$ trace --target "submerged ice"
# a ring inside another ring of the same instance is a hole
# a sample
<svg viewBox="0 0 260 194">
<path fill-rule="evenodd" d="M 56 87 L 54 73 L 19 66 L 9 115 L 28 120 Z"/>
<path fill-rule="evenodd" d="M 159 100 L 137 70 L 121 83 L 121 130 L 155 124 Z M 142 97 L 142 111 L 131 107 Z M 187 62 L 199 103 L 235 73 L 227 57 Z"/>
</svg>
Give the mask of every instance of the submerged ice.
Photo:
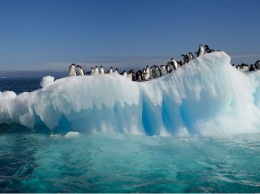
<svg viewBox="0 0 260 194">
<path fill-rule="evenodd" d="M 17 95 L 11 91 L 0 92 L 0 123 L 17 123 L 33 129 L 40 125 L 46 125 L 50 130 L 61 129 L 72 131 L 91 133 L 102 133 L 107 132 L 154 135 L 186 135 L 190 134 L 209 135 L 224 135 L 257 131 L 260 124 L 260 91 L 259 87 L 260 75 L 259 71 L 246 74 L 238 71 L 230 63 L 230 58 L 225 52 L 214 52 L 195 59 L 184 66 L 163 77 L 143 83 L 133 82 L 119 74 L 109 75 L 68 77 L 56 80 L 51 77 L 44 77 L 41 83 L 42 89 Z"/>
</svg>

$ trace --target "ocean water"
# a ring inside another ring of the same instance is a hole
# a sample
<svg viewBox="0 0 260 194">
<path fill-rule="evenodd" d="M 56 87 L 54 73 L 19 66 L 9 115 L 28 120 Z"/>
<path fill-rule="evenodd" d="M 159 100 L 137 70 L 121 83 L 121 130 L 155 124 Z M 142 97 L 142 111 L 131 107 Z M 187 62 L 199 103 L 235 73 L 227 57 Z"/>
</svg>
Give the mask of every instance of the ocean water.
<svg viewBox="0 0 260 194">
<path fill-rule="evenodd" d="M 21 125 L 12 123 L 0 125 L 0 192 L 244 192 L 260 192 L 260 133 L 243 133 L 238 135 L 222 137 L 208 137 L 196 135 L 191 135 L 183 137 L 169 137 L 123 134 L 124 133 L 84 134 L 76 134 L 66 135 L 62 132 L 54 134 L 44 126 L 39 126 L 35 129 L 31 130 Z M 18 94 L 24 91 L 29 92 L 38 89 L 41 79 L 0 79 L 0 91 L 12 90 Z"/>
</svg>

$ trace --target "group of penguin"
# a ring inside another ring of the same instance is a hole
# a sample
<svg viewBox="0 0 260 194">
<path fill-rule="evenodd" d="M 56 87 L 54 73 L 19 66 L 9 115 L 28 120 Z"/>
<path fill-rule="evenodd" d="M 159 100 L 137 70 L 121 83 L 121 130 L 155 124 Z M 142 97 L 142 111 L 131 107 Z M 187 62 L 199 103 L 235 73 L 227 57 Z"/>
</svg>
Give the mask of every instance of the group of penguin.
<svg viewBox="0 0 260 194">
<path fill-rule="evenodd" d="M 232 64 L 232 66 L 236 68 L 240 71 L 244 72 L 253 71 L 260 70 L 260 60 L 257 60 L 254 64 L 250 64 L 250 65 L 243 63 L 238 65 Z"/>
<path fill-rule="evenodd" d="M 136 71 L 135 73 L 133 69 L 131 69 L 128 73 L 125 71 L 119 73 L 117 67 L 113 72 L 113 67 L 110 67 L 110 68 L 106 73 L 102 65 L 98 69 L 97 65 L 94 69 L 92 66 L 89 72 L 85 73 L 84 69 L 79 65 L 72 64 L 69 68 L 69 76 L 75 76 L 79 75 L 84 76 L 84 75 L 93 76 L 99 75 L 110 74 L 110 75 L 116 73 L 126 77 L 133 81 L 141 82 L 146 81 L 160 77 L 172 72 L 173 71 L 187 63 L 195 58 L 191 51 L 187 55 L 186 54 L 182 54 L 182 60 L 178 61 L 173 58 L 171 58 L 169 62 L 165 65 L 157 66 L 159 65 L 154 65 L 151 67 L 147 66 L 141 70 Z M 238 66 L 232 65 L 234 66 L 238 69 L 242 71 L 252 71 L 260 69 L 260 60 L 259 60 L 253 65 L 248 66 L 247 64 L 236 65 Z M 204 45 L 199 44 L 199 48 L 197 52 L 195 52 L 196 56 L 199 57 L 207 53 L 210 53 L 216 51 L 209 48 L 208 45 Z M 76 70 L 77 67 L 77 72 Z"/>
</svg>

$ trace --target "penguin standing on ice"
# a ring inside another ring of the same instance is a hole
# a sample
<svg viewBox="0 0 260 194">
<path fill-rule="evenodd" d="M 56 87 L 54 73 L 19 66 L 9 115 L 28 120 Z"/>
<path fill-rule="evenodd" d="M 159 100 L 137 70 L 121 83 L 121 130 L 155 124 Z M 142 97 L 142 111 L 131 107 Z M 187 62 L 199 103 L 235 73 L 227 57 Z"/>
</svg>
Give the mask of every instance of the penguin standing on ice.
<svg viewBox="0 0 260 194">
<path fill-rule="evenodd" d="M 161 69 L 161 75 L 163 76 L 167 74 L 167 72 L 165 66 L 166 65 L 161 65 L 160 71 Z"/>
<path fill-rule="evenodd" d="M 95 66 L 94 73 L 93 75 L 99 75 L 99 70 L 97 66 Z"/>
<path fill-rule="evenodd" d="M 77 76 L 75 69 L 75 66 L 77 65 L 73 64 L 71 66 L 70 64 L 69 71 L 69 76 Z"/>
<path fill-rule="evenodd" d="M 203 55 L 205 51 L 204 52 L 204 47 L 200 44 L 199 43 L 199 48 L 197 53 L 197 57 L 199 57 Z"/>
<path fill-rule="evenodd" d="M 156 78 L 160 77 L 162 75 L 161 71 L 158 66 L 155 66 L 155 71 L 154 69 Z"/>
<path fill-rule="evenodd" d="M 84 76 L 85 74 L 85 72 L 83 68 L 79 65 L 75 66 L 79 69 L 78 70 L 79 75 L 83 76 L 82 75 Z"/>
<path fill-rule="evenodd" d="M 188 55 L 182 54 L 183 58 L 183 64 L 184 64 L 189 62 L 189 58 Z"/>
<path fill-rule="evenodd" d="M 108 71 L 108 74 L 112 74 L 113 72 L 113 68 L 112 65 Z"/>
<path fill-rule="evenodd" d="M 149 70 L 148 72 L 146 67 L 144 70 L 143 68 L 142 77 L 143 82 L 144 81 L 148 81 L 150 76 Z"/>
<path fill-rule="evenodd" d="M 177 61 L 173 58 L 171 58 L 171 62 L 174 70 L 177 70 L 178 65 Z"/>
<path fill-rule="evenodd" d="M 194 58 L 193 54 L 191 53 L 193 52 L 189 52 L 188 57 L 189 55 L 189 61 L 193 60 Z"/>
<path fill-rule="evenodd" d="M 143 81 L 142 78 L 142 71 L 140 70 L 139 69 L 136 73 L 136 81 L 138 82 L 142 82 Z"/>
<path fill-rule="evenodd" d="M 257 60 L 254 65 L 256 69 L 260 70 L 260 60 Z"/>
<path fill-rule="evenodd" d="M 121 73 L 122 76 L 127 77 L 127 74 L 125 70 Z"/>
<path fill-rule="evenodd" d="M 118 75 L 118 68 L 116 68 L 114 73 L 117 73 Z"/>
<path fill-rule="evenodd" d="M 91 67 L 90 75 L 94 75 L 94 69 L 95 68 Z"/>
<path fill-rule="evenodd" d="M 205 53 L 211 53 L 215 50 L 210 49 L 208 45 L 204 45 L 205 51 Z"/>
<path fill-rule="evenodd" d="M 100 66 L 100 73 L 98 74 L 103 75 L 105 74 L 105 72 L 103 66 Z"/>
<path fill-rule="evenodd" d="M 133 81 L 133 78 L 134 70 L 132 69 L 128 72 L 127 77 L 128 78 L 132 81 Z"/>
</svg>

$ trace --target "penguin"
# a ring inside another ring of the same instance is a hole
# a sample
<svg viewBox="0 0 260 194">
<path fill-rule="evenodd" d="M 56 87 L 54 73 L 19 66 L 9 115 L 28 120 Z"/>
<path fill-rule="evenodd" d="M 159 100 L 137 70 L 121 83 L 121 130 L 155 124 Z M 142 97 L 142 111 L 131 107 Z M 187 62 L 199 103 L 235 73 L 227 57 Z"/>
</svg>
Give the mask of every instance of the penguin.
<svg viewBox="0 0 260 194">
<path fill-rule="evenodd" d="M 142 74 L 142 80 L 144 81 L 148 81 L 150 76 L 149 70 L 148 72 L 146 67 L 145 69 L 144 67 Z"/>
<path fill-rule="evenodd" d="M 160 69 L 157 65 L 155 68 L 155 72 L 156 78 L 160 77 L 162 74 Z"/>
<path fill-rule="evenodd" d="M 241 69 L 241 65 L 236 65 L 237 70 L 238 69 Z"/>
<path fill-rule="evenodd" d="M 139 69 L 136 73 L 136 81 L 138 82 L 142 82 L 143 81 L 142 78 L 142 71 L 140 70 Z"/>
<path fill-rule="evenodd" d="M 260 60 L 257 60 L 254 65 L 256 69 L 260 70 Z"/>
<path fill-rule="evenodd" d="M 77 65 L 73 64 L 71 66 L 70 64 L 69 71 L 69 76 L 77 76 L 75 69 L 75 66 Z"/>
<path fill-rule="evenodd" d="M 189 62 L 189 58 L 188 55 L 182 54 L 183 58 L 183 64 L 184 64 Z"/>
<path fill-rule="evenodd" d="M 94 75 L 94 69 L 95 68 L 91 67 L 90 75 Z"/>
<path fill-rule="evenodd" d="M 205 51 L 204 52 L 204 47 L 200 44 L 199 43 L 199 48 L 197 53 L 197 57 L 199 57 L 203 55 Z"/>
<path fill-rule="evenodd" d="M 161 69 L 161 75 L 163 76 L 167 74 L 167 72 L 165 66 L 166 65 L 161 65 L 160 71 Z"/>
<path fill-rule="evenodd" d="M 242 63 L 241 65 L 241 69 L 244 73 L 245 72 L 249 71 L 249 65 L 244 63 Z"/>
<path fill-rule="evenodd" d="M 146 73 L 150 75 L 149 76 L 148 81 L 149 79 L 153 79 L 152 76 L 152 68 L 148 67 L 150 66 L 148 64 L 145 69 L 146 69 Z"/>
<path fill-rule="evenodd" d="M 100 66 L 100 70 L 99 74 L 102 75 L 106 74 L 105 73 L 103 66 Z"/>
<path fill-rule="evenodd" d="M 150 76 L 149 79 L 154 79 L 154 70 L 152 66 L 149 71 L 150 73 L 149 72 Z"/>
<path fill-rule="evenodd" d="M 116 68 L 114 73 L 117 73 L 118 75 L 118 68 Z"/>
<path fill-rule="evenodd" d="M 210 49 L 208 46 L 209 45 L 204 45 L 205 51 L 205 53 L 211 53 L 215 50 Z"/>
<path fill-rule="evenodd" d="M 147 65 L 145 69 L 147 73 L 150 73 L 149 65 Z"/>
<path fill-rule="evenodd" d="M 112 65 L 108 71 L 108 75 L 109 73 L 111 75 L 113 72 L 113 68 Z"/>
<path fill-rule="evenodd" d="M 121 73 L 122 76 L 127 77 L 127 74 L 125 70 Z"/>
<path fill-rule="evenodd" d="M 189 52 L 188 57 L 189 55 L 189 61 L 193 60 L 194 58 L 193 54 L 191 53 L 193 52 Z"/>
<path fill-rule="evenodd" d="M 172 70 L 170 69 L 170 65 L 167 64 L 166 67 L 167 74 L 171 73 Z"/>
<path fill-rule="evenodd" d="M 79 65 L 75 66 L 79 69 L 78 70 L 79 75 L 83 76 L 82 75 L 84 76 L 85 74 L 85 72 L 83 68 Z"/>
<path fill-rule="evenodd" d="M 133 80 L 133 76 L 134 70 L 132 69 L 128 72 L 127 77 L 127 78 L 131 80 L 132 82 Z"/>
<path fill-rule="evenodd" d="M 99 75 L 99 71 L 97 66 L 95 66 L 94 73 L 93 75 Z"/>
<path fill-rule="evenodd" d="M 153 79 L 157 78 L 156 77 L 155 71 L 156 65 L 154 65 L 153 64 L 151 73 L 152 79 Z"/>
<path fill-rule="evenodd" d="M 151 67 L 146 67 L 148 68 L 149 76 L 149 80 L 152 79 L 153 79 L 153 68 Z"/>
<path fill-rule="evenodd" d="M 249 71 L 256 71 L 256 69 L 255 65 L 251 64 L 249 68 Z"/>
<path fill-rule="evenodd" d="M 136 74 L 133 70 L 132 75 L 132 81 L 137 81 L 137 72 Z"/>
<path fill-rule="evenodd" d="M 171 58 L 172 65 L 174 70 L 177 70 L 178 65 L 177 61 L 173 58 Z"/>
</svg>

